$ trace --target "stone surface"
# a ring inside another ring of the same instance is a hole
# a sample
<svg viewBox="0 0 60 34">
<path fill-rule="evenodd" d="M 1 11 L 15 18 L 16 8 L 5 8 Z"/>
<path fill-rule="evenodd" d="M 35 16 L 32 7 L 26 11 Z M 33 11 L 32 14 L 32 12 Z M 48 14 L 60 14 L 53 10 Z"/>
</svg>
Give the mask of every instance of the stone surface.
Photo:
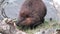
<svg viewBox="0 0 60 34">
<path fill-rule="evenodd" d="M 0 21 L 0 33 L 5 34 L 26 34 L 26 33 L 18 29 L 17 28 L 14 22 L 15 21 L 13 21 L 10 19 L 5 18 L 4 20 Z"/>
</svg>

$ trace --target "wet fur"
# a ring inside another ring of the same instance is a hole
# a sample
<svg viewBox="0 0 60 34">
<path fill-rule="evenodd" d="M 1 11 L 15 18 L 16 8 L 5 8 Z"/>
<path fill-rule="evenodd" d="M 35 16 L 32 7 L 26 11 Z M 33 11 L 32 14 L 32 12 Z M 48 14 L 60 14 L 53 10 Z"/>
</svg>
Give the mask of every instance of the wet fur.
<svg viewBox="0 0 60 34">
<path fill-rule="evenodd" d="M 44 22 L 44 17 L 46 16 L 47 12 L 47 10 L 45 4 L 41 1 L 43 0 L 26 0 L 22 6 L 20 12 L 19 11 L 19 16 L 17 25 L 19 26 L 23 26 L 26 27 L 24 26 L 31 27 L 32 28 L 38 26 L 36 25 L 40 24 Z"/>
</svg>

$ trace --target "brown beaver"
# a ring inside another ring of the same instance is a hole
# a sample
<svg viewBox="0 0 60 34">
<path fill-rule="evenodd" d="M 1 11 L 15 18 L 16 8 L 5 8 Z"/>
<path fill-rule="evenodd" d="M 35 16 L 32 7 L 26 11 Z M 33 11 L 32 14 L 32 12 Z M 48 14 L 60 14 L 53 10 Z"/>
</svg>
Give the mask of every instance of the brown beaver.
<svg viewBox="0 0 60 34">
<path fill-rule="evenodd" d="M 47 13 L 47 10 L 45 4 L 41 1 L 43 0 L 26 0 L 23 4 L 19 13 L 19 16 L 17 25 L 20 26 L 20 25 L 25 26 L 31 27 L 31 28 L 35 26 L 44 22 L 44 18 Z"/>
</svg>

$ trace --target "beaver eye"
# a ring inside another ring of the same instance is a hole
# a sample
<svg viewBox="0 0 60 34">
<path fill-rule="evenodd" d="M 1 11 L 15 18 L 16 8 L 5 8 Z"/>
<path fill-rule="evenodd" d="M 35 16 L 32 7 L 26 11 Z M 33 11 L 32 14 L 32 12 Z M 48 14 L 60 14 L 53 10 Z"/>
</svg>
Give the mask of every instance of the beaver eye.
<svg viewBox="0 0 60 34">
<path fill-rule="evenodd" d="M 26 18 L 30 17 L 28 16 L 30 15 L 26 15 Z"/>
</svg>

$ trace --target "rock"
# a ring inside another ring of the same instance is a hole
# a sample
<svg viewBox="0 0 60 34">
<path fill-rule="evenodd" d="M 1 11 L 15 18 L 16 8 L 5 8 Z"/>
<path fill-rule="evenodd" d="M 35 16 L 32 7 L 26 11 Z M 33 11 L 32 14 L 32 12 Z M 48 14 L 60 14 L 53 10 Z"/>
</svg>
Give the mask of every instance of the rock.
<svg viewBox="0 0 60 34">
<path fill-rule="evenodd" d="M 3 34 L 26 34 L 26 33 L 18 29 L 17 28 L 14 21 L 12 19 L 8 19 L 6 18 L 0 22 L 0 32 Z"/>
<path fill-rule="evenodd" d="M 38 31 L 40 32 L 33 33 L 36 34 L 56 34 L 56 29 L 50 29 L 44 30 L 45 29 Z"/>
</svg>

